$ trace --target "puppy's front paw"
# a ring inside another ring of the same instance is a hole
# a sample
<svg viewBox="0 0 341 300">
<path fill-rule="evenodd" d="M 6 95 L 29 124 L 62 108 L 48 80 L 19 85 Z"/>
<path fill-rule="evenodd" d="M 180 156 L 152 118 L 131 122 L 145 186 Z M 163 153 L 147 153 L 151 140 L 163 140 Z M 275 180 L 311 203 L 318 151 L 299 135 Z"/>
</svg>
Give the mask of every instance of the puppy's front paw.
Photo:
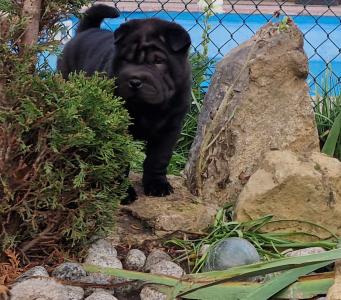
<svg viewBox="0 0 341 300">
<path fill-rule="evenodd" d="M 123 199 L 121 200 L 121 204 L 124 205 L 128 205 L 134 202 L 137 198 L 137 194 L 135 190 L 132 186 L 129 186 L 127 192 L 127 196 Z"/>
<path fill-rule="evenodd" d="M 173 188 L 170 184 L 166 179 L 162 179 L 164 180 L 153 180 L 146 182 L 144 182 L 144 191 L 145 195 L 150 196 L 157 196 L 161 197 L 166 196 L 174 192 Z"/>
</svg>

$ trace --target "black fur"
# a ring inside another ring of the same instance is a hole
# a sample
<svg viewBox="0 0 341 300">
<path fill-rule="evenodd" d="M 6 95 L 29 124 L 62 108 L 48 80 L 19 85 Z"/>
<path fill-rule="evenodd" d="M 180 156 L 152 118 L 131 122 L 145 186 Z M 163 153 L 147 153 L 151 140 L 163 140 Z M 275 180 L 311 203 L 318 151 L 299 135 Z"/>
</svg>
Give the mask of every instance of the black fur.
<svg viewBox="0 0 341 300">
<path fill-rule="evenodd" d="M 115 93 L 124 99 L 128 110 L 133 121 L 130 131 L 134 138 L 147 141 L 143 178 L 144 191 L 146 195 L 163 196 L 170 194 L 173 190 L 166 177 L 167 168 L 171 157 L 173 148 L 180 132 L 183 119 L 189 106 L 191 82 L 191 73 L 188 58 L 188 51 L 190 44 L 190 38 L 188 34 L 180 25 L 158 19 L 132 20 L 123 24 L 114 32 L 98 29 L 104 17 L 115 17 L 119 14 L 116 9 L 101 5 L 96 5 L 87 10 L 78 30 L 78 34 L 65 46 L 62 56 L 58 62 L 58 68 L 66 79 L 70 72 L 85 71 L 89 76 L 97 71 L 104 72 L 111 78 L 116 77 L 117 89 Z M 136 196 L 135 192 L 130 188 L 128 197 L 125 203 L 133 201 Z"/>
<path fill-rule="evenodd" d="M 90 8 L 86 11 L 77 29 L 77 33 L 79 33 L 88 29 L 93 28 L 99 28 L 101 23 L 104 18 L 115 18 L 119 17 L 120 13 L 119 12 L 116 8 L 103 5 L 98 5 Z"/>
</svg>

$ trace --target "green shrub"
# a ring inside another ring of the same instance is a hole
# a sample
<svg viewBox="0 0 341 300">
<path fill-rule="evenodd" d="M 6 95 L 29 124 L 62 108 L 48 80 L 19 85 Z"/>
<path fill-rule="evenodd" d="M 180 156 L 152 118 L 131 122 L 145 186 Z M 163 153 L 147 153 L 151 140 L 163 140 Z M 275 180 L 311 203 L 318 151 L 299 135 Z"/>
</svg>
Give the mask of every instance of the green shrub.
<svg viewBox="0 0 341 300">
<path fill-rule="evenodd" d="M 128 132 L 130 120 L 121 100 L 113 96 L 114 82 L 98 74 L 87 79 L 83 74 L 71 76 L 67 82 L 60 76 L 36 71 L 37 57 L 46 51 L 53 53 L 58 47 L 52 37 L 59 29 L 58 21 L 66 14 L 76 12 L 89 0 L 63 1 L 48 1 L 42 3 L 40 23 L 39 43 L 32 46 L 22 45 L 21 37 L 26 27 L 28 19 L 22 17 L 21 7 L 11 5 L 12 1 L 6 1 L 0 7 L 0 17 L 4 17 L 0 37 L 0 243 L 2 251 L 11 247 L 16 249 L 26 257 L 45 257 L 56 249 L 76 252 L 87 244 L 92 238 L 107 235 L 113 228 L 117 204 L 124 196 L 128 184 L 124 171 L 135 156 L 136 148 Z M 1 10 L 8 12 L 6 16 Z"/>
<path fill-rule="evenodd" d="M 2 108 L 0 114 L 0 192 L 1 196 L 0 211 L 0 219 L 3 229 L 0 236 L 1 248 L 17 247 L 28 255 L 29 251 L 39 249 L 48 253 L 55 248 L 76 250 L 88 242 L 91 237 L 107 234 L 113 229 L 117 204 L 125 195 L 127 183 L 123 172 L 134 156 L 135 148 L 127 132 L 129 117 L 120 99 L 113 97 L 114 82 L 99 75 L 87 78 L 83 75 L 74 75 L 66 82 L 58 75 L 40 75 L 21 74 L 20 78 L 6 84 L 5 95 L 8 100 L 7 107 Z"/>
</svg>

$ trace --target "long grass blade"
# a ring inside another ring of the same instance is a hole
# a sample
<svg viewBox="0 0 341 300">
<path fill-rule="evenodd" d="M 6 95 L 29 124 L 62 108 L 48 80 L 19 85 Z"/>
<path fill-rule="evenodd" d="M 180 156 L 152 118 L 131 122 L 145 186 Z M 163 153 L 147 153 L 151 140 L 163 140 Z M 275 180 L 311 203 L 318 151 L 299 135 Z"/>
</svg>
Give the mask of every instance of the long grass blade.
<svg viewBox="0 0 341 300">
<path fill-rule="evenodd" d="M 264 285 L 250 293 L 246 296 L 240 299 L 243 300 L 265 299 L 269 299 L 272 296 L 279 292 L 297 280 L 301 276 L 308 274 L 318 269 L 326 266 L 330 264 L 330 262 L 325 262 L 323 263 L 319 263 L 287 271 L 275 277 L 264 284 Z"/>
<path fill-rule="evenodd" d="M 107 275 L 112 276 L 118 277 L 130 280 L 140 280 L 145 282 L 164 285 L 169 286 L 174 286 L 178 283 L 179 279 L 171 276 L 155 274 L 145 273 L 133 271 L 104 267 L 95 266 L 95 265 L 84 264 L 83 266 L 85 271 L 91 273 L 99 273 Z"/>
<path fill-rule="evenodd" d="M 212 300 L 239 300 L 256 290 L 262 287 L 262 283 L 248 282 L 228 282 L 221 284 L 196 291 L 195 291 L 183 297 L 189 299 Z M 277 299 L 309 299 L 319 295 L 325 295 L 334 282 L 334 278 L 332 273 L 328 278 L 321 278 L 320 275 L 307 276 L 299 279 L 299 281 L 292 284 L 281 291 L 274 296 Z M 265 299 L 263 298 L 253 298 L 253 300 L 258 299 Z"/>
<path fill-rule="evenodd" d="M 332 128 L 331 128 L 326 141 L 322 149 L 322 152 L 330 156 L 333 156 L 335 152 L 336 146 L 340 138 L 341 130 L 341 111 L 335 119 Z"/>
</svg>

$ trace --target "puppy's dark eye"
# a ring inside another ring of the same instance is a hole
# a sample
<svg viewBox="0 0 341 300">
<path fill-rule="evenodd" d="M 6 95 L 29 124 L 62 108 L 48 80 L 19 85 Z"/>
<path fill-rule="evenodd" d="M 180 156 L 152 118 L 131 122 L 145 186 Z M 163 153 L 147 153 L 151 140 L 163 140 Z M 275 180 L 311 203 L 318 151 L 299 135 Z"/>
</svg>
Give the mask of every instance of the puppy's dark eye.
<svg viewBox="0 0 341 300">
<path fill-rule="evenodd" d="M 158 57 L 157 56 L 154 60 L 154 64 L 164 64 L 165 63 L 165 59 Z"/>
</svg>

